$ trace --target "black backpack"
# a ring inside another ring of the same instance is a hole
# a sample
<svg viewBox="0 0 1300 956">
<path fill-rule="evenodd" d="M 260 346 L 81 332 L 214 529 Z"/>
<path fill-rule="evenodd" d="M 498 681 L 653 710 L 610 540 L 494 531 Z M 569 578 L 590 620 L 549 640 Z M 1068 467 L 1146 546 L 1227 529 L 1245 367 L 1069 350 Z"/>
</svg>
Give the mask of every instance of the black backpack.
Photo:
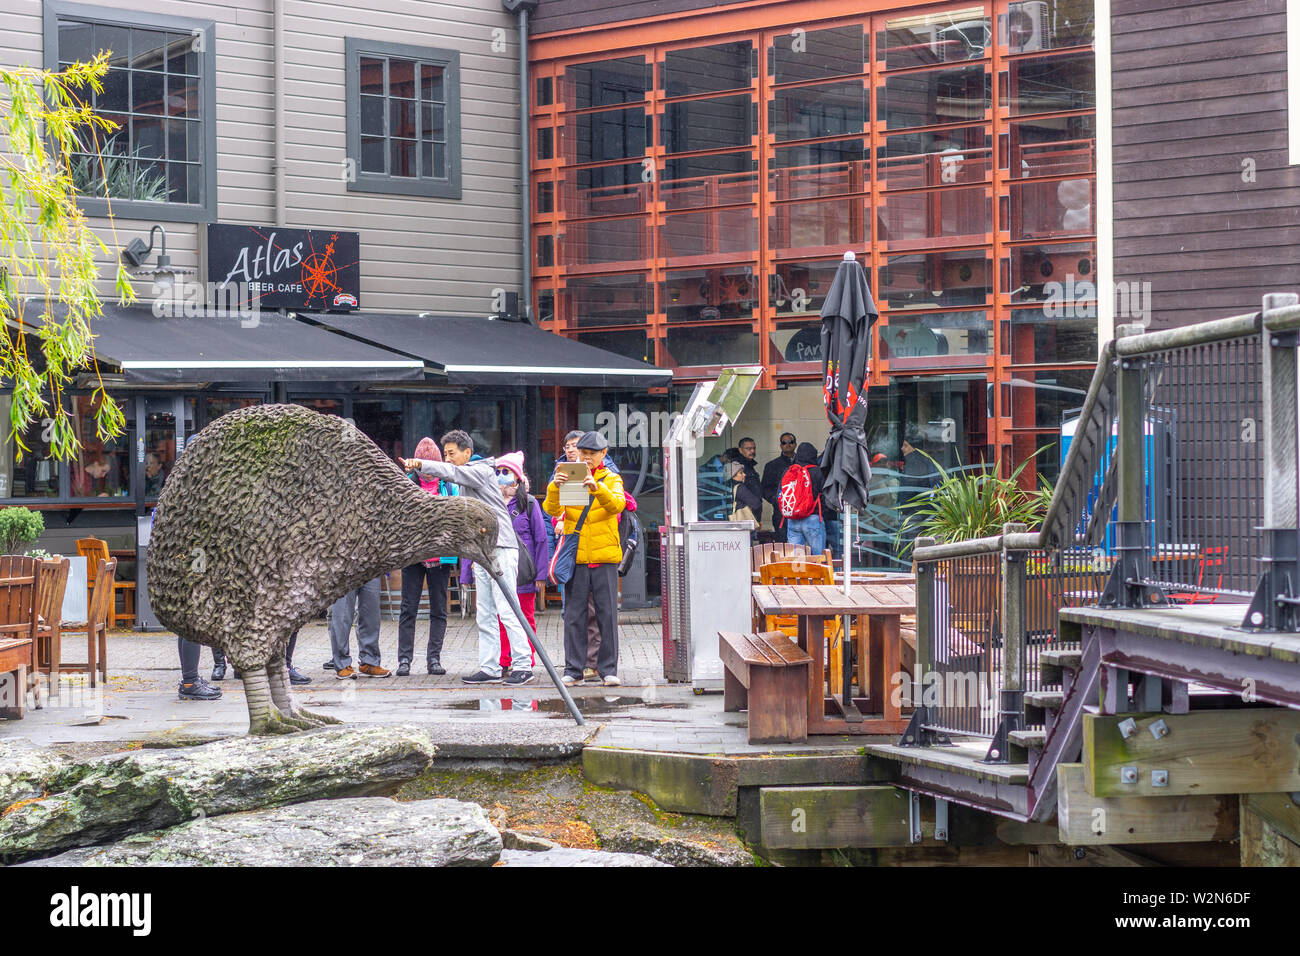
<svg viewBox="0 0 1300 956">
<path fill-rule="evenodd" d="M 625 576 L 630 568 L 636 548 L 638 547 L 641 530 L 640 523 L 635 513 L 625 511 L 620 515 L 619 528 L 622 557 L 618 565 L 618 572 L 619 576 Z"/>
<path fill-rule="evenodd" d="M 533 587 L 538 577 L 538 573 L 530 553 L 516 532 L 516 540 L 518 548 L 518 560 L 516 580 L 516 589 L 527 587 Z M 535 500 L 530 494 L 524 493 L 525 504 L 522 513 L 526 516 L 530 516 Z"/>
</svg>

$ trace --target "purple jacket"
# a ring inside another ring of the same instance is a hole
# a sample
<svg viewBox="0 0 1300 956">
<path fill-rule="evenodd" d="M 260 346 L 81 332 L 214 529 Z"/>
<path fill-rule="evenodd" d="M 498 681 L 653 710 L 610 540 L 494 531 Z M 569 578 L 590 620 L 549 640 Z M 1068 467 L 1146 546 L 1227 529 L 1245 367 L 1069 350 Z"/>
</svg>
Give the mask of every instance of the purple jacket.
<svg viewBox="0 0 1300 956">
<path fill-rule="evenodd" d="M 523 513 L 520 503 L 524 493 L 522 487 L 513 499 L 507 501 L 507 509 L 512 519 L 512 525 L 523 547 L 527 549 L 537 570 L 537 580 L 545 580 L 550 559 L 550 555 L 545 523 L 539 503 L 530 496 L 531 506 L 529 513 Z M 472 562 L 462 561 L 460 577 L 462 583 L 472 583 Z M 536 587 L 534 583 L 526 587 L 519 588 L 517 593 L 536 593 Z"/>
</svg>

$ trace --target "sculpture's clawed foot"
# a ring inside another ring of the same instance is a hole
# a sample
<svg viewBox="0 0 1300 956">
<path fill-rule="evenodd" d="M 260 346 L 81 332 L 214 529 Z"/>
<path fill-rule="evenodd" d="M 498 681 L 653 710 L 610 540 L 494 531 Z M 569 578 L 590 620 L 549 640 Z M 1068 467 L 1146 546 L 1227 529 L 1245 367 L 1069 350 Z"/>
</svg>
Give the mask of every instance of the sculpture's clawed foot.
<svg viewBox="0 0 1300 956">
<path fill-rule="evenodd" d="M 295 713 L 296 716 L 315 721 L 317 726 L 337 725 L 345 722 L 340 719 L 329 715 L 306 710 L 306 709 L 299 708 Z"/>
<path fill-rule="evenodd" d="M 292 723 L 284 718 L 277 710 L 271 713 L 250 717 L 249 734 L 255 736 L 269 736 L 295 733 L 305 727 L 296 726 L 296 721 Z"/>
</svg>

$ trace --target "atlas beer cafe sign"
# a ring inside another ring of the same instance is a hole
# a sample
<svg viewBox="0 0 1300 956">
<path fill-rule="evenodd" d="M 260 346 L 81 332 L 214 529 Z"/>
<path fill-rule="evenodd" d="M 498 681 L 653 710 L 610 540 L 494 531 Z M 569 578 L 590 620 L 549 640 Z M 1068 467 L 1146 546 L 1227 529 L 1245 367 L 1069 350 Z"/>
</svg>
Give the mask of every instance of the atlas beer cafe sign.
<svg viewBox="0 0 1300 956">
<path fill-rule="evenodd" d="M 237 302 L 255 303 L 257 308 L 311 311 L 350 311 L 359 308 L 359 233 L 330 230 L 310 230 L 211 223 L 208 227 L 208 279 L 223 296 L 238 295 Z"/>
</svg>

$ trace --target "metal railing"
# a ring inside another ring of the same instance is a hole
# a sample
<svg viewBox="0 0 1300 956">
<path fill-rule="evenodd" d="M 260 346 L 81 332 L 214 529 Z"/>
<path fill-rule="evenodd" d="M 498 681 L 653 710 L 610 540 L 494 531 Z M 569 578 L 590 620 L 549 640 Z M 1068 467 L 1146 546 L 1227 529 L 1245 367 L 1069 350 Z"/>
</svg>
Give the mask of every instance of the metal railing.
<svg viewBox="0 0 1300 956">
<path fill-rule="evenodd" d="M 1024 694 L 1039 689 L 1039 655 L 1057 643 L 1059 610 L 1074 605 L 1133 608 L 1212 603 L 1246 603 L 1243 627 L 1300 632 L 1300 412 L 1297 392 L 1300 298 L 1267 296 L 1263 312 L 1154 333 L 1129 325 L 1104 348 L 1042 527 L 1032 534 L 1010 524 L 997 536 L 939 545 L 929 538 L 917 538 L 917 673 L 913 693 L 915 716 L 905 742 L 923 743 L 947 733 L 994 738 L 991 758 L 1005 759 L 1005 733 L 1025 727 Z"/>
</svg>

